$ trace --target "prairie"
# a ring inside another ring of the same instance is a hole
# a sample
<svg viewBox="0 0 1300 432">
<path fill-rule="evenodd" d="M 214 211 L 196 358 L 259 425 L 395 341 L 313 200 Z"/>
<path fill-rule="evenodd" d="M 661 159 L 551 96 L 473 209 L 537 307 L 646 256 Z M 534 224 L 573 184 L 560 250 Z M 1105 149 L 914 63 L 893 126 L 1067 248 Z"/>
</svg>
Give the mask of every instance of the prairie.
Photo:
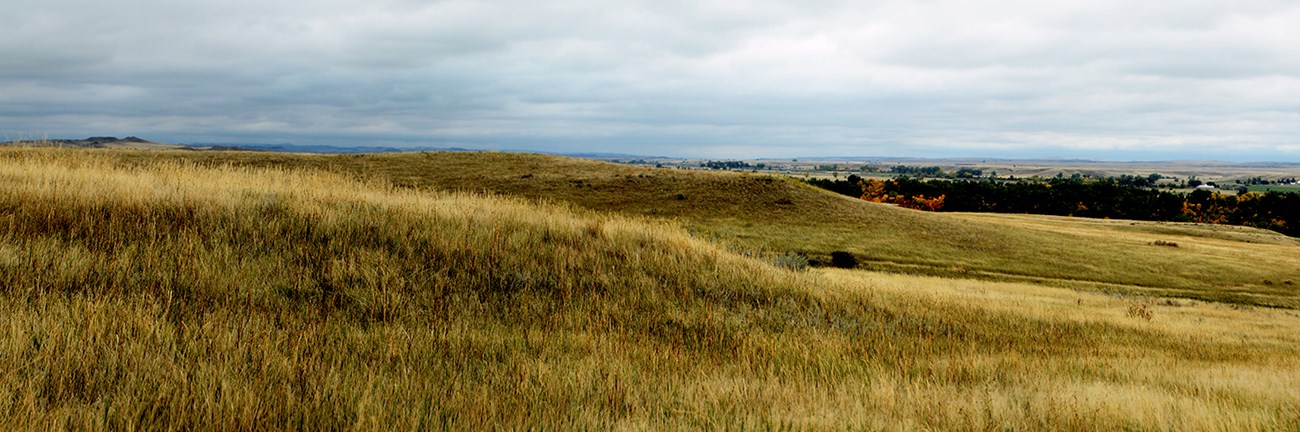
<svg viewBox="0 0 1300 432">
<path fill-rule="evenodd" d="M 1042 283 L 1104 292 L 1165 296 L 1281 307 L 1300 307 L 1300 264 L 1296 259 L 1300 241 L 1269 231 L 1235 227 L 1018 215 L 940 214 L 915 211 L 838 196 L 786 178 L 758 174 L 657 169 L 540 155 L 501 153 L 428 153 L 331 156 L 251 153 L 135 152 L 112 155 L 123 165 L 172 157 L 207 165 L 322 170 L 354 178 L 369 179 L 412 190 L 469 192 L 526 198 L 629 216 L 676 220 L 690 232 L 741 253 L 767 257 L 794 253 L 825 262 L 833 251 L 851 252 L 869 270 L 910 274 Z M 1180 245 L 1176 247 L 1157 246 L 1156 241 Z"/>
<path fill-rule="evenodd" d="M 845 199 L 776 177 L 660 171 L 533 155 L 459 154 L 331 156 L 0 148 L 0 426 L 9 429 L 681 429 L 737 428 L 975 430 L 997 429 L 1284 430 L 1300 428 L 1300 316 L 1294 310 L 1295 240 L 1254 230 L 1021 216 L 929 214 Z M 793 251 L 815 256 L 848 249 L 866 261 L 865 269 L 791 271 L 771 265 L 770 256 Z"/>
</svg>

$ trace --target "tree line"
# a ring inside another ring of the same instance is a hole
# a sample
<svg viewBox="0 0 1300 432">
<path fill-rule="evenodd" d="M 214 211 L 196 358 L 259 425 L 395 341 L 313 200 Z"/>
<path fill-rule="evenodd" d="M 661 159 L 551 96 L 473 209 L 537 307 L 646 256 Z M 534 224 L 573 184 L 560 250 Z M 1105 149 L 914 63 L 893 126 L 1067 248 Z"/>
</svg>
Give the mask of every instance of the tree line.
<svg viewBox="0 0 1300 432">
<path fill-rule="evenodd" d="M 699 167 L 703 168 L 707 168 L 715 170 L 724 170 L 752 168 L 762 169 L 767 167 L 765 163 L 759 163 L 752 165 L 746 162 L 740 161 L 716 161 L 711 160 L 699 163 Z"/>
<path fill-rule="evenodd" d="M 1183 194 L 1137 186 L 1133 184 L 1150 184 L 1133 178 L 1121 179 L 1052 178 L 1047 180 L 1008 182 L 984 181 L 920 180 L 904 177 L 889 180 L 864 179 L 852 174 L 846 180 L 810 179 L 809 184 L 839 193 L 871 201 L 892 203 L 910 208 L 935 211 L 1018 213 L 1157 221 L 1193 222 L 1250 226 L 1273 230 L 1294 237 L 1300 237 L 1300 194 L 1288 192 L 1245 193 L 1233 195 L 1204 190 Z"/>
</svg>

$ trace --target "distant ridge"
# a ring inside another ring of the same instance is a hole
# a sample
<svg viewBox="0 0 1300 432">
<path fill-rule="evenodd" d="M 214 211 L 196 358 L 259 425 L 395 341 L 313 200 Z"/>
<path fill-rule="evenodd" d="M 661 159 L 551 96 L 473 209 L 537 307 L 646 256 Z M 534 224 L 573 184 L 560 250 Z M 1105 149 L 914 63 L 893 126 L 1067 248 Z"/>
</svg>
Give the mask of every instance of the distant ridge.
<svg viewBox="0 0 1300 432">
<path fill-rule="evenodd" d="M 317 145 L 281 143 L 277 144 L 251 144 L 229 143 L 197 143 L 190 146 L 199 147 L 222 147 L 230 149 L 242 150 L 296 153 L 343 154 L 382 153 L 436 151 L 478 151 L 478 150 L 454 147 L 408 147 L 348 146 Z"/>
<path fill-rule="evenodd" d="M 343 146 L 300 144 L 285 143 L 273 144 L 205 143 L 201 144 L 191 144 L 191 146 L 207 148 L 212 147 L 219 147 L 231 149 L 293 153 L 344 154 L 423 152 L 478 152 L 495 150 L 475 149 L 459 147 L 434 147 L 428 146 L 406 147 L 376 146 Z M 587 159 L 671 159 L 666 156 L 653 156 L 619 153 L 597 152 L 544 152 L 532 150 L 507 150 L 499 151 L 510 153 L 529 153 L 546 154 Z"/>
<path fill-rule="evenodd" d="M 83 139 L 32 139 L 9 141 L 0 144 L 7 146 L 39 146 L 85 148 L 110 148 L 160 150 L 209 150 L 213 151 L 228 150 L 241 150 L 237 147 L 216 145 L 200 146 L 154 142 L 133 136 L 128 136 L 124 138 L 118 138 L 114 136 L 94 136 Z"/>
<path fill-rule="evenodd" d="M 89 148 L 120 148 L 162 150 L 229 151 L 247 151 L 322 154 L 355 154 L 421 152 L 478 152 L 495 150 L 476 149 L 457 147 L 436 147 L 428 146 L 406 147 L 376 146 L 345 146 L 279 143 L 275 144 L 243 143 L 202 143 L 178 144 L 154 142 L 134 136 L 120 138 L 113 136 L 94 136 L 81 139 L 23 139 L 4 142 L 0 142 L 0 146 L 39 146 Z M 674 159 L 670 157 L 601 152 L 542 152 L 526 150 L 508 150 L 498 150 L 509 153 L 536 153 L 596 160 Z"/>
</svg>

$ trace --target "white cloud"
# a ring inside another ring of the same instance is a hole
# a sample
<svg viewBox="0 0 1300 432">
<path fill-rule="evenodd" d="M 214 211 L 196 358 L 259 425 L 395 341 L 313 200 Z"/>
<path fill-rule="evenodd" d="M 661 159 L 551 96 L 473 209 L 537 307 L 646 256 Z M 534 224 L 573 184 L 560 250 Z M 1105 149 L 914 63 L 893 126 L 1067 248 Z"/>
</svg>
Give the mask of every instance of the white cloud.
<svg viewBox="0 0 1300 432">
<path fill-rule="evenodd" d="M 624 1 L 324 1 L 311 3 L 240 0 L 214 2 L 15 0 L 0 22 L 0 130 L 73 135 L 100 135 L 107 128 L 158 139 L 200 137 L 347 139 L 361 142 L 470 142 L 500 148 L 631 151 L 657 154 L 763 156 L 823 153 L 945 155 L 1097 155 L 1116 159 L 1156 151 L 1176 158 L 1189 152 L 1229 158 L 1294 158 L 1300 131 L 1300 7 L 1285 1 L 990 1 Z"/>
</svg>

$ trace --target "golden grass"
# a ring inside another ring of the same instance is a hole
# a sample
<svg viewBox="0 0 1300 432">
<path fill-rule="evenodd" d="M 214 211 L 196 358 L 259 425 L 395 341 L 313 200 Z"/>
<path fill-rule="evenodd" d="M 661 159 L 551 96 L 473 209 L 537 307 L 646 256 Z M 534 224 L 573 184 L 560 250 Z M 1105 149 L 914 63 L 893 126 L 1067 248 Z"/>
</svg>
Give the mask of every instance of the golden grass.
<svg viewBox="0 0 1300 432">
<path fill-rule="evenodd" d="M 774 256 L 798 252 L 825 263 L 833 251 L 850 251 L 870 270 L 1004 281 L 1026 281 L 1093 290 L 1169 296 L 1293 308 L 1300 306 L 1300 265 L 1293 259 L 1300 251 L 1300 241 L 1267 231 L 1186 224 L 1153 224 L 1023 215 L 971 215 L 920 212 L 838 196 L 785 178 L 746 173 L 688 171 L 627 166 L 551 156 L 503 153 L 427 153 L 330 156 L 224 152 L 101 152 L 118 164 L 129 165 L 170 158 L 211 166 L 237 166 L 326 171 L 417 190 L 460 191 L 522 197 L 638 217 L 668 218 L 680 223 L 691 232 L 751 255 Z M 1151 247 L 1154 240 L 1185 244 L 1191 247 Z"/>
<path fill-rule="evenodd" d="M 454 428 L 642 429 L 763 428 L 972 430 L 1003 429 L 1283 430 L 1300 428 L 1300 349 L 1295 312 L 1189 301 L 1104 295 L 1025 284 L 831 270 L 791 273 L 702 239 L 671 222 L 500 197 L 396 187 L 375 177 L 362 181 L 304 163 L 292 168 L 264 168 L 60 149 L 0 149 L 0 426 L 6 429 L 423 429 Z M 1133 303 L 1150 308 L 1150 320 L 1127 313 Z"/>
<path fill-rule="evenodd" d="M 916 302 L 918 307 L 978 305 L 979 310 L 990 317 L 1002 314 L 1040 323 L 1040 327 L 1029 331 L 1053 332 L 1059 326 L 1108 327 L 1145 334 L 1133 346 L 1107 344 L 1068 350 L 1075 353 L 1060 356 L 1045 349 L 1040 355 L 1005 356 L 990 352 L 939 363 L 967 374 L 972 370 L 1012 379 L 1008 382 L 984 381 L 972 387 L 969 382 L 928 384 L 924 391 L 931 395 L 948 395 L 943 414 L 954 415 L 953 410 L 985 410 L 985 421 L 1017 417 L 1023 426 L 1034 417 L 1060 415 L 1056 410 L 1097 413 L 1098 417 L 1139 417 L 1145 420 L 1125 424 L 1115 423 L 1106 428 L 1225 430 L 1253 429 L 1267 413 L 1247 407 L 1223 410 L 1203 398 L 1255 398 L 1264 406 L 1294 406 L 1300 399 L 1300 373 L 1295 372 L 1295 358 L 1252 357 L 1260 349 L 1293 350 L 1300 346 L 1300 335 L 1290 330 L 1300 323 L 1300 314 L 1290 311 L 1251 308 L 1203 302 L 1115 296 L 1021 284 L 874 274 L 828 270 L 832 279 L 856 293 L 873 296 L 884 302 Z M 1127 311 L 1135 303 L 1142 303 L 1153 310 L 1150 320 L 1133 316 Z M 1024 401 L 1046 402 L 1035 416 L 1026 416 Z"/>
</svg>

